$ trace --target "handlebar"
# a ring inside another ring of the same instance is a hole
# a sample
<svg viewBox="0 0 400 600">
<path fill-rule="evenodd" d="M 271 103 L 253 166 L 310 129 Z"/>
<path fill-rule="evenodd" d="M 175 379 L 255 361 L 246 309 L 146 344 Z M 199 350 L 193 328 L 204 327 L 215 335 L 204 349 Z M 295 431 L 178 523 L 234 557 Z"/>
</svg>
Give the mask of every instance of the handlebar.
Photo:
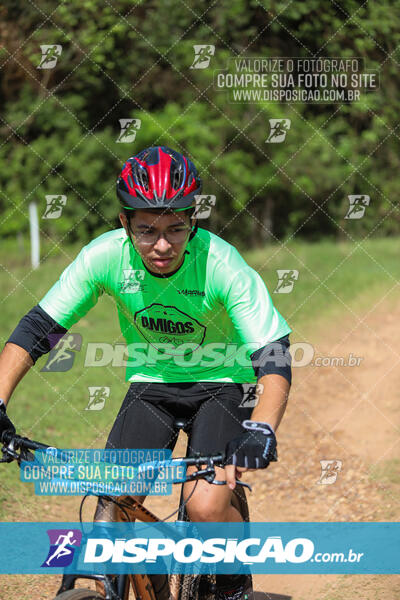
<svg viewBox="0 0 400 600">
<path fill-rule="evenodd" d="M 49 448 L 50 446 L 37 442 L 33 441 L 28 438 L 17 435 L 8 430 L 2 433 L 1 441 L 5 446 L 11 443 L 17 448 L 22 448 L 30 450 L 45 449 Z"/>
<path fill-rule="evenodd" d="M 28 438 L 20 436 L 9 431 L 4 431 L 0 440 L 3 445 L 1 449 L 3 456 L 0 460 L 0 463 L 5 462 L 11 462 L 15 459 L 20 466 L 21 460 L 33 460 L 33 456 L 30 450 L 46 450 L 50 448 L 56 453 L 61 451 L 53 447 L 39 442 L 33 441 Z M 200 479 L 204 479 L 209 483 L 216 485 L 225 485 L 226 481 L 215 481 L 216 474 L 215 467 L 218 466 L 223 467 L 225 462 L 225 455 L 221 453 L 214 455 L 202 455 L 200 454 L 189 457 L 181 458 L 173 458 L 170 462 L 175 462 L 183 463 L 187 466 L 193 466 L 198 467 L 196 471 L 186 477 L 185 481 L 195 481 Z M 236 484 L 248 488 L 251 492 L 251 485 L 236 479 Z M 201 467 L 206 464 L 205 468 Z"/>
</svg>

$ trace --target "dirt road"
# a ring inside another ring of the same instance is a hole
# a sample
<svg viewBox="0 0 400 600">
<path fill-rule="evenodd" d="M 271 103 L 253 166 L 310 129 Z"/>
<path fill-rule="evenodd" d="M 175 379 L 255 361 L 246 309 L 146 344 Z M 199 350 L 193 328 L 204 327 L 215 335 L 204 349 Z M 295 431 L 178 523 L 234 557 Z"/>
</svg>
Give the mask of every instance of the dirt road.
<svg viewBox="0 0 400 600">
<path fill-rule="evenodd" d="M 400 484 L 399 463 L 395 459 L 399 456 L 400 404 L 400 340 L 396 332 L 400 316 L 400 301 L 396 307 L 392 298 L 390 302 L 379 304 L 359 317 L 364 319 L 361 323 L 349 318 L 318 332 L 318 343 L 315 347 L 315 357 L 362 357 L 359 366 L 311 366 L 294 369 L 294 380 L 288 409 L 279 431 L 279 462 L 264 471 L 247 474 L 246 480 L 255 487 L 249 499 L 252 521 L 398 521 L 400 513 Z M 255 588 L 270 600 L 394 600 L 400 597 L 400 576 L 266 575 L 255 577 Z M 57 589 L 59 577 L 37 576 L 2 576 L 1 598 L 48 600 Z M 78 503 L 76 499 L 40 498 L 42 520 L 76 520 Z M 321 473 L 320 460 L 334 460 L 342 464 L 335 483 L 328 485 L 318 484 Z M 153 498 L 147 506 L 167 516 L 177 497 L 177 490 L 167 506 L 164 499 Z M 183 438 L 178 443 L 177 454 L 184 453 Z M 14 512 L 13 519 L 18 520 Z"/>
</svg>

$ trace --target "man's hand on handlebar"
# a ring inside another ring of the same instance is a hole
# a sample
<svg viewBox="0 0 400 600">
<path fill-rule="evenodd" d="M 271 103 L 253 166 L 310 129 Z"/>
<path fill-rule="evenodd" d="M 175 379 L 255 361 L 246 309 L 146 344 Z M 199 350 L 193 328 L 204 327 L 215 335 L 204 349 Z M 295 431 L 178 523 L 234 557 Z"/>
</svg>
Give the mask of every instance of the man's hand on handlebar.
<svg viewBox="0 0 400 600">
<path fill-rule="evenodd" d="M 225 470 L 227 482 L 231 489 L 235 488 L 235 479 L 240 478 L 243 472 L 267 468 L 271 461 L 277 461 L 277 444 L 275 434 L 270 424 L 247 420 L 242 423 L 244 431 L 240 436 L 230 441 L 226 447 L 225 458 Z"/>
<path fill-rule="evenodd" d="M 8 430 L 11 434 L 15 434 L 16 431 L 14 426 L 12 422 L 9 418 L 6 412 L 6 407 L 3 401 L 1 399 L 0 402 L 0 441 L 1 443 L 3 433 Z"/>
</svg>

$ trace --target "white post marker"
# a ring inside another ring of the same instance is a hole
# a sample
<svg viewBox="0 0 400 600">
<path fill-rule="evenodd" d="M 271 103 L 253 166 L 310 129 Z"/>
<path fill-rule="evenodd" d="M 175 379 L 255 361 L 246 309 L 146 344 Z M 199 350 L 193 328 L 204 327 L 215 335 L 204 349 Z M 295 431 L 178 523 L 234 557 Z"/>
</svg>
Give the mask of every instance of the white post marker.
<svg viewBox="0 0 400 600">
<path fill-rule="evenodd" d="M 29 204 L 30 235 L 31 243 L 31 260 L 32 268 L 35 269 L 39 267 L 40 261 L 40 244 L 39 233 L 38 216 L 37 205 L 34 201 Z"/>
</svg>

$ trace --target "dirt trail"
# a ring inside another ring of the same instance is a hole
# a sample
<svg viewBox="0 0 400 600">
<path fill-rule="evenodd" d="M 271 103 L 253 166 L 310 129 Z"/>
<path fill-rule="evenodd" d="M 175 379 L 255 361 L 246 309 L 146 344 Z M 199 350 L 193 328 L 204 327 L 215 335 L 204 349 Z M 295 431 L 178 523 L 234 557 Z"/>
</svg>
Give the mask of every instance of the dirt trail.
<svg viewBox="0 0 400 600">
<path fill-rule="evenodd" d="M 257 473 L 248 476 L 255 484 L 256 494 L 250 500 L 252 518 L 267 521 L 371 521 L 400 520 L 400 475 L 397 462 L 397 483 L 386 480 L 378 482 L 372 481 L 370 475 L 377 469 L 385 471 L 391 460 L 399 457 L 400 443 L 400 341 L 394 333 L 400 316 L 400 302 L 394 310 L 392 301 L 373 309 L 362 324 L 355 327 L 354 321 L 336 323 L 318 342 L 315 356 L 362 357 L 359 367 L 310 367 L 294 369 L 294 380 L 288 409 L 279 431 L 280 461 L 259 478 Z M 396 576 L 281 576 L 257 576 L 257 588 L 263 591 L 286 595 L 295 600 L 344 600 L 358 598 L 365 600 L 393 600 L 400 597 L 400 578 Z M 319 460 L 342 460 L 342 467 L 333 485 L 318 485 L 321 469 Z"/>
<path fill-rule="evenodd" d="M 319 367 L 311 366 L 295 369 L 290 402 L 278 434 L 280 460 L 265 471 L 247 474 L 246 480 L 254 485 L 254 492 L 249 497 L 252 521 L 371 521 L 400 520 L 400 474 L 374 481 L 370 478 L 372 469 L 385 473 L 399 453 L 400 407 L 400 339 L 395 333 L 400 317 L 400 303 L 393 309 L 393 301 L 378 306 L 365 315 L 364 323 L 356 325 L 351 319 L 334 324 L 319 338 L 315 356 L 362 357 L 360 366 Z M 256 591 L 266 593 L 270 600 L 377 600 L 394 600 L 400 597 L 400 582 L 398 576 L 267 575 L 254 577 Z M 0 598 L 47 600 L 58 587 L 59 577 L 37 576 L 2 576 Z M 41 498 L 42 520 L 76 520 L 77 499 Z M 325 459 L 342 461 L 342 467 L 333 485 L 318 485 L 321 472 L 320 461 Z M 147 506 L 165 517 L 177 503 L 178 489 L 168 501 L 153 497 Z M 177 454 L 184 453 L 184 438 L 179 438 Z M 13 519 L 19 518 L 14 512 Z"/>
</svg>

